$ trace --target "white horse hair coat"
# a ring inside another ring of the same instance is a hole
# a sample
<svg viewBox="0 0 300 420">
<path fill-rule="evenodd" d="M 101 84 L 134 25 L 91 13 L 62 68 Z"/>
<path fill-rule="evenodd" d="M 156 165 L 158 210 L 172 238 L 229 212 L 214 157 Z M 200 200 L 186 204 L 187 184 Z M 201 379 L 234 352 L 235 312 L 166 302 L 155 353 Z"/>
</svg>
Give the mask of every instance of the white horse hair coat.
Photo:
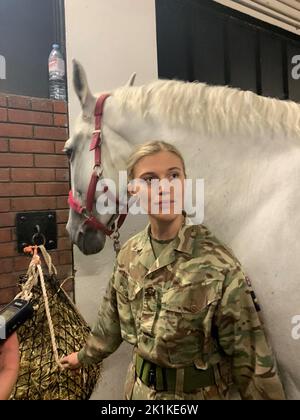
<svg viewBox="0 0 300 420">
<path fill-rule="evenodd" d="M 300 314 L 300 197 L 300 106 L 293 102 L 261 97 L 253 93 L 227 87 L 214 87 L 199 83 L 160 80 L 138 88 L 128 85 L 112 91 L 104 106 L 102 149 L 104 177 L 118 181 L 118 171 L 125 169 L 126 160 L 137 144 L 153 140 L 163 140 L 174 144 L 181 152 L 185 160 L 188 178 L 203 178 L 205 185 L 205 217 L 203 222 L 216 236 L 230 247 L 241 262 L 245 271 L 250 278 L 261 305 L 268 335 L 275 351 L 288 399 L 300 399 L 300 340 L 292 334 L 294 317 Z M 80 64 L 74 60 L 74 86 L 83 108 L 73 136 L 66 143 L 66 149 L 73 152 L 71 164 L 73 194 L 79 200 L 84 201 L 93 166 L 93 158 L 89 145 L 94 125 L 93 113 L 97 97 L 90 92 L 84 70 Z M 106 243 L 102 232 L 93 232 L 82 229 L 80 217 L 71 210 L 67 228 L 73 241 L 86 254 L 99 252 Z M 102 216 L 98 218 L 104 223 L 109 222 L 110 216 Z"/>
</svg>

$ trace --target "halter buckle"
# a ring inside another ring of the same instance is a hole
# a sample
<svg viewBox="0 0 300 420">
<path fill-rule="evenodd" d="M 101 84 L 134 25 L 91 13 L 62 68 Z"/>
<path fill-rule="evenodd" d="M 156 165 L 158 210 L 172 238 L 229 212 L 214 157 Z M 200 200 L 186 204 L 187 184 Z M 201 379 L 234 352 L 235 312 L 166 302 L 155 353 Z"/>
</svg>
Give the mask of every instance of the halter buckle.
<svg viewBox="0 0 300 420">
<path fill-rule="evenodd" d="M 85 219 L 89 219 L 90 216 L 85 206 L 84 208 L 83 206 L 81 214 Z"/>
<path fill-rule="evenodd" d="M 102 175 L 103 171 L 103 167 L 101 163 L 99 164 L 95 164 L 93 169 L 98 177 L 100 177 Z"/>
</svg>

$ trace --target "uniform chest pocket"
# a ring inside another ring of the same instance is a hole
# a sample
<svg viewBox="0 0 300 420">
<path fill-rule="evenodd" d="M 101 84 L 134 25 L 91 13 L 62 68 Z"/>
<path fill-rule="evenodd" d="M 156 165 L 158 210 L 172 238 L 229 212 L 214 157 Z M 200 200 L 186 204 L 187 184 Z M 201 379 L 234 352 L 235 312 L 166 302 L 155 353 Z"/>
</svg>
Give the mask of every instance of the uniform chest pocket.
<svg viewBox="0 0 300 420">
<path fill-rule="evenodd" d="M 216 270 L 206 270 L 202 272 L 195 273 L 188 270 L 180 270 L 178 277 L 182 277 L 179 285 L 168 290 L 164 294 L 162 298 L 162 305 L 165 310 L 183 314 L 197 314 L 202 312 L 206 308 L 214 302 L 218 301 L 220 299 L 222 291 L 222 284 L 225 276 L 220 272 Z"/>
<path fill-rule="evenodd" d="M 219 289 L 220 284 L 218 283 L 211 285 L 205 285 L 201 284 L 184 285 L 186 286 L 172 288 L 165 292 L 162 298 L 162 309 L 168 312 L 173 312 L 176 314 L 180 314 L 186 318 L 189 314 L 191 319 L 204 311 L 214 302 L 218 301 L 220 296 Z"/>
<path fill-rule="evenodd" d="M 170 361 L 175 364 L 184 364 L 192 362 L 195 359 L 203 352 L 204 343 L 211 334 L 211 329 L 214 312 L 221 295 L 223 280 L 224 276 L 220 273 L 216 273 L 212 276 L 201 275 L 196 279 L 189 272 L 189 276 L 185 276 L 185 279 L 193 277 L 193 282 L 169 289 L 164 294 L 162 298 L 162 308 L 160 320 L 160 329 L 164 331 L 164 341 L 167 343 Z"/>
<path fill-rule="evenodd" d="M 117 271 L 115 275 L 114 287 L 117 292 L 123 300 L 127 302 L 131 302 L 138 298 L 139 293 L 142 289 L 142 285 L 138 282 L 133 279 L 130 275 L 122 271 Z"/>
<path fill-rule="evenodd" d="M 117 271 L 115 275 L 114 287 L 116 291 L 117 297 L 118 307 L 120 318 L 123 318 L 127 320 L 137 319 L 138 312 L 140 311 L 140 307 L 142 302 L 142 285 L 131 277 L 130 275 L 122 271 Z"/>
</svg>

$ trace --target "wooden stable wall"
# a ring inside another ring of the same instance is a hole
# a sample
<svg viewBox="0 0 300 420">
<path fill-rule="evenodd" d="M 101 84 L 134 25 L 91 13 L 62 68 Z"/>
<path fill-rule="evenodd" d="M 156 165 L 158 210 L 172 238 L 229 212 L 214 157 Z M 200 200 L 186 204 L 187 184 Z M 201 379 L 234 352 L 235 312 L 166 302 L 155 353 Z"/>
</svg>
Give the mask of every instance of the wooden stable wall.
<svg viewBox="0 0 300 420">
<path fill-rule="evenodd" d="M 63 145 L 68 136 L 68 121 L 67 106 L 66 102 L 52 100 L 0 94 L 0 305 L 7 303 L 15 296 L 18 276 L 26 271 L 30 260 L 28 256 L 19 254 L 16 248 L 15 221 L 16 213 L 26 211 L 56 211 L 58 227 L 58 249 L 51 251 L 52 258 L 58 270 L 59 278 L 63 279 L 72 274 L 73 261 L 71 245 L 65 227 L 68 216 L 67 196 L 69 188 L 69 174 L 68 161 L 62 151 Z M 73 281 L 69 281 L 65 288 L 73 294 Z"/>
</svg>

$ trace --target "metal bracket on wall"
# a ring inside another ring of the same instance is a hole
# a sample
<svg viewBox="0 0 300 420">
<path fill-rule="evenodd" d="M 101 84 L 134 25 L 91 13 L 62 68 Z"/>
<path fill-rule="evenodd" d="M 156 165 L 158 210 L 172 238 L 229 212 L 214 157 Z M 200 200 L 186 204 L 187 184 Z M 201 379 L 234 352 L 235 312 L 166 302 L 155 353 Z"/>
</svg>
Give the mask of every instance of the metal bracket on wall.
<svg viewBox="0 0 300 420">
<path fill-rule="evenodd" d="M 47 250 L 57 249 L 57 235 L 56 212 L 50 211 L 46 212 L 36 212 L 16 213 L 16 231 L 18 252 L 23 254 L 23 248 L 29 245 L 39 245 L 43 244 Z"/>
</svg>

